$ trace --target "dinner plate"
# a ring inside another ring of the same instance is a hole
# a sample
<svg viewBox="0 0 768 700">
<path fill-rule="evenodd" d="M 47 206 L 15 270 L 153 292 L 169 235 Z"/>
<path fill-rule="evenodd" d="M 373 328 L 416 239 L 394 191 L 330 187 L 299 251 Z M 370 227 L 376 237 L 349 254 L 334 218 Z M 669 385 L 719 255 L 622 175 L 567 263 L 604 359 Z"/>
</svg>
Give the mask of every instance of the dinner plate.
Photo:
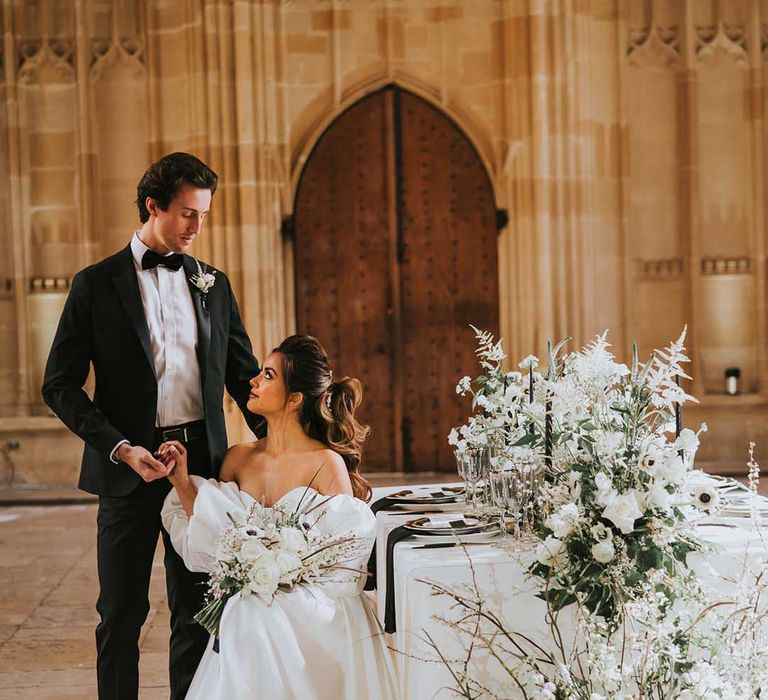
<svg viewBox="0 0 768 700">
<path fill-rule="evenodd" d="M 465 508 L 466 505 L 463 499 L 459 499 L 446 502 L 420 501 L 416 503 L 406 502 L 398 502 L 393 505 L 400 511 L 407 512 L 450 512 Z M 390 510 L 391 513 L 397 513 L 398 511 Z"/>
<path fill-rule="evenodd" d="M 718 512 L 720 514 L 734 513 L 740 515 L 749 515 L 752 511 L 753 507 L 751 503 L 729 503 L 724 505 Z M 768 504 L 760 503 L 761 504 L 756 504 L 755 509 L 757 513 L 762 514 L 768 513 Z"/>
<path fill-rule="evenodd" d="M 454 516 L 444 516 L 439 519 L 424 517 L 406 521 L 403 526 L 417 534 L 428 537 L 443 536 L 456 536 L 460 537 L 477 534 L 484 534 L 494 529 L 498 529 L 498 523 L 485 521 L 475 517 L 458 513 Z"/>
<path fill-rule="evenodd" d="M 434 504 L 455 503 L 464 492 L 463 487 L 438 487 L 429 489 L 407 489 L 391 494 L 387 497 L 391 502 L 398 505 L 409 504 L 423 506 Z"/>
<path fill-rule="evenodd" d="M 479 542 L 489 542 L 500 535 L 500 530 L 497 524 L 490 529 L 468 534 L 456 535 L 445 534 L 441 535 L 428 535 L 415 533 L 413 536 L 415 540 L 428 541 L 432 543 L 436 543 Z"/>
</svg>

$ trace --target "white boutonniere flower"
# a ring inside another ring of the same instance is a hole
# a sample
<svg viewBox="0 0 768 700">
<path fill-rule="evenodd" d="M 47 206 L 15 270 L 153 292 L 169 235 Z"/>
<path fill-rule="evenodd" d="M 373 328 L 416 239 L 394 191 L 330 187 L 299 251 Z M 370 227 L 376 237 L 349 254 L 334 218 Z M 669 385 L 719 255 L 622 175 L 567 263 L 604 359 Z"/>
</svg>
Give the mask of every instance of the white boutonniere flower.
<svg viewBox="0 0 768 700">
<path fill-rule="evenodd" d="M 197 273 L 193 274 L 189 281 L 197 288 L 201 298 L 203 308 L 207 308 L 207 296 L 210 290 L 215 285 L 215 271 L 209 271 L 205 265 L 201 265 L 199 261 L 195 259 L 197 269 Z"/>
</svg>

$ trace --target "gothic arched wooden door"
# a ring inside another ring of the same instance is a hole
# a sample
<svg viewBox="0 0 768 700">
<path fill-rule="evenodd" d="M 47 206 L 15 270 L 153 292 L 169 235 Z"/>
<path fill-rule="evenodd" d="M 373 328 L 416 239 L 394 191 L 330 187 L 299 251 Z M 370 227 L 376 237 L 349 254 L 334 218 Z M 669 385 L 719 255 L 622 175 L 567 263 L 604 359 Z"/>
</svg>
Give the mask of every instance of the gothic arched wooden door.
<svg viewBox="0 0 768 700">
<path fill-rule="evenodd" d="M 359 418 L 373 427 L 363 458 L 368 471 L 453 470 L 454 462 L 446 437 L 452 426 L 463 423 L 471 409 L 468 401 L 455 395 L 455 384 L 463 374 L 478 375 L 474 336 L 468 324 L 496 332 L 498 327 L 498 285 L 495 202 L 487 172 L 469 140 L 449 118 L 421 98 L 392 86 L 361 99 L 333 122 L 314 147 L 299 181 L 294 212 L 297 332 L 316 335 L 327 349 L 337 375 L 357 376 L 363 383 L 364 399 Z"/>
</svg>

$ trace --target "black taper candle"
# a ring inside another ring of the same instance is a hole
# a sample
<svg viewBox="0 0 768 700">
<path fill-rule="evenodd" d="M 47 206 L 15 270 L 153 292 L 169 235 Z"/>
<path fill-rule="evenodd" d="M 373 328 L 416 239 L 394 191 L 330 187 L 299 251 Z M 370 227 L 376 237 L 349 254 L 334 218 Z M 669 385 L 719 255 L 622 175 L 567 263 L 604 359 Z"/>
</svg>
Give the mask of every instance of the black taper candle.
<svg viewBox="0 0 768 700">
<path fill-rule="evenodd" d="M 550 468 L 552 463 L 552 421 L 551 410 L 552 406 L 551 399 L 548 398 L 545 404 L 545 435 L 544 439 L 545 447 L 545 463 L 547 468 Z"/>
<path fill-rule="evenodd" d="M 529 404 L 532 404 L 534 400 L 534 384 L 533 369 L 531 366 L 529 369 Z"/>
</svg>

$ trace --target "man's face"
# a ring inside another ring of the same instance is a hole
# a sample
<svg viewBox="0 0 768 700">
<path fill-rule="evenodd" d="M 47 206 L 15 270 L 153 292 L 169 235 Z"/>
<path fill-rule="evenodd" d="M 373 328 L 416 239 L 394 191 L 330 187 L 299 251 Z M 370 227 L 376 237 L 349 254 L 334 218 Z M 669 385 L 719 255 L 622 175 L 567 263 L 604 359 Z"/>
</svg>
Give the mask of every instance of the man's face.
<svg viewBox="0 0 768 700">
<path fill-rule="evenodd" d="M 158 242 L 174 253 L 187 253 L 195 238 L 201 231 L 204 220 L 210 208 L 212 194 L 210 190 L 198 188 L 185 182 L 164 212 L 152 198 L 147 198 L 147 206 L 151 217 L 155 217 L 154 232 Z"/>
</svg>

